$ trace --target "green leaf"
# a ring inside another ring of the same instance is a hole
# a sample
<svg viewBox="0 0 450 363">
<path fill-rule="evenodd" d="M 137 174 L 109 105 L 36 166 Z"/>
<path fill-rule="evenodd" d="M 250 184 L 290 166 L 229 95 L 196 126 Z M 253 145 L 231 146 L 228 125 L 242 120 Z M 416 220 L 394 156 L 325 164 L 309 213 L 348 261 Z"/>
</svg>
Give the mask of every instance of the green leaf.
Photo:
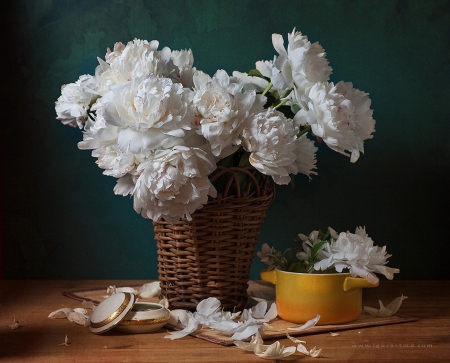
<svg viewBox="0 0 450 363">
<path fill-rule="evenodd" d="M 249 77 L 250 76 L 253 76 L 266 79 L 267 78 L 263 76 L 260 71 L 256 69 L 253 69 L 248 72 Z"/>
<path fill-rule="evenodd" d="M 295 114 L 301 109 L 299 105 L 297 104 L 293 104 L 292 107 Z"/>
<path fill-rule="evenodd" d="M 250 154 L 249 152 L 245 152 L 241 157 L 239 163 L 239 167 L 244 167 L 249 166 L 251 165 L 249 161 Z"/>
<path fill-rule="evenodd" d="M 313 247 L 311 250 L 311 259 L 315 259 L 316 256 L 321 247 L 326 243 L 328 242 L 326 241 L 322 241 L 313 246 L 315 247 Z"/>
</svg>

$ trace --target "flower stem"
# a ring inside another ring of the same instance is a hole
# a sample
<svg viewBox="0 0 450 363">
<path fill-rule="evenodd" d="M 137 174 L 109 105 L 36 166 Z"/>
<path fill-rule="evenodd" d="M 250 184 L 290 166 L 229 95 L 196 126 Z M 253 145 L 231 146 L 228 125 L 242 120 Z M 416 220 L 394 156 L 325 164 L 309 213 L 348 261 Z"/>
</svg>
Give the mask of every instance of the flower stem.
<svg viewBox="0 0 450 363">
<path fill-rule="evenodd" d="M 311 129 L 311 125 L 307 125 L 306 127 L 297 134 L 297 138 L 301 137 L 304 134 L 310 131 Z"/>
<path fill-rule="evenodd" d="M 263 96 L 266 95 L 267 92 L 273 87 L 273 83 L 271 81 L 263 92 L 262 94 Z"/>
<path fill-rule="evenodd" d="M 288 99 L 285 99 L 285 100 L 281 102 L 274 107 L 274 109 L 276 109 L 288 102 Z"/>
</svg>

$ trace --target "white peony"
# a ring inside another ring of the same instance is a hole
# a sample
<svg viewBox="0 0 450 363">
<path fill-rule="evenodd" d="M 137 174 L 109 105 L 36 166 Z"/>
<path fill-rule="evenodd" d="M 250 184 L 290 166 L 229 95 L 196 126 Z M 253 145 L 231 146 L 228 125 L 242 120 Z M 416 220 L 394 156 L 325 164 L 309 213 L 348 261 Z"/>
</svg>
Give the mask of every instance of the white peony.
<svg viewBox="0 0 450 363">
<path fill-rule="evenodd" d="M 141 153 L 145 149 L 153 150 L 162 147 L 166 148 L 182 143 L 182 138 L 186 135 L 184 130 L 190 129 L 191 121 L 189 117 L 187 104 L 190 90 L 182 88 L 182 84 L 174 84 L 170 79 L 158 77 L 154 75 L 138 77 L 129 82 L 125 82 L 111 87 L 111 92 L 115 95 L 104 106 L 104 118 L 108 124 L 119 127 L 118 142 L 120 150 L 125 153 L 129 150 L 136 154 Z"/>
<path fill-rule="evenodd" d="M 177 79 L 182 83 L 184 87 L 192 88 L 194 87 L 193 78 L 196 69 L 197 68 L 193 67 L 194 59 L 191 49 L 187 50 L 183 50 L 179 51 L 175 50 L 171 52 L 171 59 L 174 65 L 177 67 L 178 71 L 174 73 Z"/>
<path fill-rule="evenodd" d="M 374 272 L 383 274 L 389 279 L 393 279 L 393 274 L 399 272 L 398 269 L 385 266 L 388 262 L 390 255 L 386 253 L 386 246 L 382 247 L 374 246 L 373 241 L 366 233 L 365 228 L 358 227 L 354 234 L 347 232 L 340 233 L 337 240 L 333 240 L 329 243 L 324 244 L 324 248 L 319 251 L 318 257 L 320 260 L 313 265 L 316 270 L 324 270 L 334 267 L 337 272 L 341 272 L 345 269 L 348 269 L 352 276 L 359 276 L 366 279 L 371 283 L 377 283 L 379 279 L 374 274 Z"/>
<path fill-rule="evenodd" d="M 356 162 L 360 156 L 360 152 L 364 152 L 363 141 L 374 136 L 370 134 L 375 131 L 375 121 L 372 117 L 372 111 L 370 108 L 370 101 L 368 94 L 353 88 L 351 83 L 340 82 L 336 85 L 329 83 L 318 83 L 311 87 L 306 94 L 301 96 L 300 102 L 305 102 L 306 108 L 299 111 L 294 118 L 295 122 L 300 125 L 311 125 L 311 129 L 314 135 L 321 138 L 332 149 L 347 156 L 351 156 L 350 162 Z"/>
<path fill-rule="evenodd" d="M 244 125 L 244 121 L 248 114 L 256 107 L 263 108 L 263 98 L 256 96 L 256 92 L 251 90 L 247 91 L 243 89 L 243 81 L 234 77 L 230 77 L 224 70 L 218 70 L 212 78 L 208 75 L 202 72 L 198 71 L 194 74 L 194 94 L 192 105 L 195 115 L 195 123 L 199 129 L 199 134 L 203 135 L 210 143 L 213 154 L 218 157 L 224 157 L 223 151 L 233 145 L 240 145 L 239 135 Z"/>
<path fill-rule="evenodd" d="M 64 85 L 61 89 L 61 95 L 55 103 L 55 109 L 57 114 L 57 118 L 65 125 L 82 128 L 88 117 L 88 113 L 91 105 L 99 95 L 94 91 L 93 86 L 96 82 L 94 77 L 90 75 L 82 75 L 76 82 Z"/>
<path fill-rule="evenodd" d="M 138 166 L 139 175 L 134 190 L 134 209 L 144 217 L 156 220 L 163 218 L 170 223 L 175 223 L 184 216 L 191 221 L 191 214 L 208 202 L 208 195 L 215 197 L 217 192 L 209 180 L 208 175 L 215 170 L 216 166 L 209 153 L 199 148 L 189 148 L 182 146 L 176 146 L 169 150 L 158 150 L 153 157 Z"/>
<path fill-rule="evenodd" d="M 297 139 L 298 128 L 294 125 L 293 120 L 286 118 L 284 114 L 269 107 L 266 112 L 261 112 L 251 116 L 247 121 L 240 137 L 245 150 L 251 153 L 249 159 L 250 163 L 259 171 L 264 174 L 272 176 L 275 182 L 279 184 L 288 184 L 291 179 L 290 174 L 297 174 L 302 161 L 297 159 L 297 157 L 307 156 L 302 171 L 308 175 L 311 171 L 306 170 L 308 166 L 314 166 L 314 150 L 310 148 L 309 141 L 304 138 Z M 299 151 L 304 150 L 303 154 Z"/>
<path fill-rule="evenodd" d="M 110 64 L 111 71 L 116 75 L 118 82 L 130 81 L 136 78 L 144 75 L 153 74 L 159 76 L 166 77 L 176 70 L 171 60 L 171 48 L 165 47 L 160 51 L 157 50 L 159 42 L 155 40 L 149 42 L 145 40 L 135 39 L 129 42 L 124 48 L 122 44 L 115 45 L 113 53 L 109 49 L 105 57 L 106 62 Z"/>
<path fill-rule="evenodd" d="M 91 111 L 96 112 L 95 119 L 96 120 L 88 119 L 84 126 L 83 137 L 83 141 L 78 143 L 78 148 L 83 150 L 88 149 L 94 149 L 111 145 L 117 144 L 119 128 L 118 127 L 107 123 L 104 118 L 104 104 L 112 101 L 114 94 L 111 92 L 98 99 L 91 108 Z"/>
<path fill-rule="evenodd" d="M 275 88 L 283 90 L 291 89 L 295 86 L 298 92 L 303 93 L 310 87 L 318 82 L 324 82 L 328 80 L 332 71 L 325 56 L 326 53 L 319 43 L 310 43 L 307 37 L 300 32 L 296 32 L 295 27 L 291 34 L 288 34 L 288 46 L 285 50 L 283 37 L 279 34 L 272 34 L 272 42 L 275 49 L 280 55 L 274 61 L 272 66 L 279 71 L 275 73 L 272 68 L 271 72 L 274 73 L 270 78 Z M 266 62 L 265 66 L 270 68 L 271 65 Z"/>
</svg>

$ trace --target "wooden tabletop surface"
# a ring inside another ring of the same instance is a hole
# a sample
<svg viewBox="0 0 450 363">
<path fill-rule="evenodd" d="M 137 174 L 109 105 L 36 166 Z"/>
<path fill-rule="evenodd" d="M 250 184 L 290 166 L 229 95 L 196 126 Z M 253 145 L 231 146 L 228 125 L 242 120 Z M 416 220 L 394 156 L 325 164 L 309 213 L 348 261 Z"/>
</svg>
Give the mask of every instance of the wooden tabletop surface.
<svg viewBox="0 0 450 363">
<path fill-rule="evenodd" d="M 269 362 L 233 346 L 226 347 L 190 336 L 176 340 L 164 339 L 167 329 L 148 334 L 124 334 L 112 331 L 101 335 L 92 334 L 88 328 L 72 323 L 65 319 L 49 319 L 48 314 L 62 307 L 81 307 L 80 302 L 64 297 L 61 292 L 111 286 L 131 286 L 140 285 L 148 281 L 127 280 L 65 281 L 19 280 L 0 280 L 0 362 L 55 362 L 59 363 L 70 362 L 82 363 L 97 362 L 159 362 Z M 379 288 L 364 290 L 363 305 L 378 307 L 378 298 L 386 304 L 402 294 L 408 296 L 397 315 L 418 318 L 415 322 L 341 331 L 337 337 L 326 333 L 303 336 L 307 348 L 317 347 L 323 350 L 323 358 L 311 358 L 298 353 L 285 359 L 290 362 L 450 362 L 450 281 L 381 281 Z M 13 331 L 9 326 L 16 318 L 21 326 Z M 289 339 L 281 339 L 282 346 L 294 345 Z M 59 346 L 68 334 L 70 346 Z"/>
</svg>

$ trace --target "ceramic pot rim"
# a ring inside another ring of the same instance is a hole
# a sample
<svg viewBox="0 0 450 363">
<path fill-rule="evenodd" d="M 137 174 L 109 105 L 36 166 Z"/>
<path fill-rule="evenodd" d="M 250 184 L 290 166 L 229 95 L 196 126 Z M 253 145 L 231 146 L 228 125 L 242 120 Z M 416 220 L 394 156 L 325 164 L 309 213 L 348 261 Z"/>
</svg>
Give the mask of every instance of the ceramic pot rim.
<svg viewBox="0 0 450 363">
<path fill-rule="evenodd" d="M 277 268 L 276 268 L 273 270 L 282 273 L 295 275 L 312 276 L 316 277 L 321 276 L 325 276 L 323 277 L 330 276 L 337 276 L 335 275 L 343 276 L 347 276 L 345 277 L 351 276 L 351 273 L 349 272 L 341 272 L 323 273 L 307 273 L 293 272 L 281 270 Z"/>
</svg>

